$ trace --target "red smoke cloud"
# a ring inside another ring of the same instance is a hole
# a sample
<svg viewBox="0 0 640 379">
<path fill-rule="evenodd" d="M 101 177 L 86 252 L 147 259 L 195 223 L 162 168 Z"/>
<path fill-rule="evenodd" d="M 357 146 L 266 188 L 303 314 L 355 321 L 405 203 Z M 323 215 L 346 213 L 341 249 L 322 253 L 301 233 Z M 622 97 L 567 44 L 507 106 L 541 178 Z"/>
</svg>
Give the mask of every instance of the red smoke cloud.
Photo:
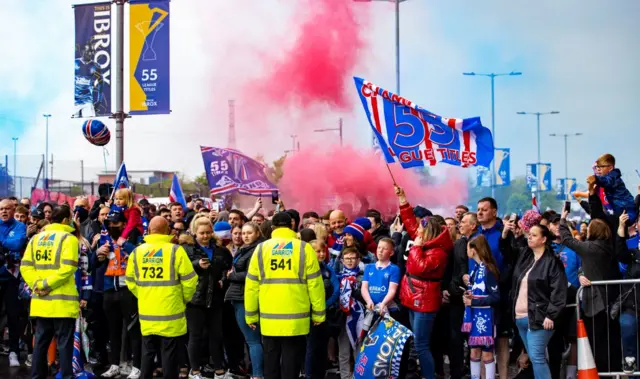
<svg viewBox="0 0 640 379">
<path fill-rule="evenodd" d="M 397 199 L 394 193 L 393 182 L 382 158 L 371 151 L 359 151 L 350 147 L 336 148 L 325 150 L 307 149 L 286 159 L 283 169 L 284 173 L 279 186 L 287 207 L 305 211 L 314 210 L 320 213 L 346 203 L 352 204 L 354 211 L 358 211 L 360 206 L 359 198 L 366 198 L 369 203 L 369 208 L 375 208 L 387 215 L 396 214 L 398 206 Z M 427 207 L 449 210 L 451 215 L 455 206 L 465 202 L 467 195 L 466 180 L 455 175 L 448 175 L 445 183 L 421 185 L 419 176 L 412 170 L 404 170 L 397 164 L 391 164 L 390 168 L 398 185 L 404 188 L 409 201 L 414 205 L 420 204 Z"/>
</svg>

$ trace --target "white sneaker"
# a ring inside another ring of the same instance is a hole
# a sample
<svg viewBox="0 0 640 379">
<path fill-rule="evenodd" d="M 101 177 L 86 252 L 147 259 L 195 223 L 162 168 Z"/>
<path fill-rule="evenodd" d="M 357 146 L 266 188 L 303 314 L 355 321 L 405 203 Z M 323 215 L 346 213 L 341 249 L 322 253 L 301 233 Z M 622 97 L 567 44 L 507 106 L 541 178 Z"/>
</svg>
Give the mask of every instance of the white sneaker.
<svg viewBox="0 0 640 379">
<path fill-rule="evenodd" d="M 139 379 L 141 375 L 141 371 L 137 368 L 133 367 L 131 367 L 131 372 L 128 376 L 127 379 Z"/>
<path fill-rule="evenodd" d="M 122 376 L 127 376 L 131 373 L 132 369 L 132 365 L 131 365 L 127 362 L 120 364 L 120 368 L 119 371 Z"/>
<path fill-rule="evenodd" d="M 12 367 L 20 367 L 20 362 L 19 362 L 17 354 L 15 352 L 11 352 L 9 355 L 9 366 Z"/>
<path fill-rule="evenodd" d="M 108 378 L 113 378 L 120 375 L 120 367 L 116 365 L 111 365 L 109 369 L 101 375 L 101 377 Z"/>
<path fill-rule="evenodd" d="M 222 374 L 214 374 L 214 379 L 223 379 L 227 378 L 227 374 L 226 372 Z"/>
<path fill-rule="evenodd" d="M 189 373 L 189 379 L 204 379 L 204 378 L 201 373 L 195 374 L 192 373 L 192 369 Z"/>
<path fill-rule="evenodd" d="M 25 362 L 25 365 L 28 367 L 32 367 L 32 354 L 28 354 L 28 356 Z"/>
</svg>

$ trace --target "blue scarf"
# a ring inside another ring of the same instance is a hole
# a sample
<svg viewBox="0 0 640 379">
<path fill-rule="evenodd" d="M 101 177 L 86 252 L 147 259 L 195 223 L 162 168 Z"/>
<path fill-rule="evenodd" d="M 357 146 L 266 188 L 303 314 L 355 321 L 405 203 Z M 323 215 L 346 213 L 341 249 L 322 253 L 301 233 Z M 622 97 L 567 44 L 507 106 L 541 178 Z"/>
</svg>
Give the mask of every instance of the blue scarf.
<svg viewBox="0 0 640 379">
<path fill-rule="evenodd" d="M 494 332 L 493 311 L 490 306 L 484 306 L 480 307 L 474 306 L 466 306 L 463 320 L 462 331 L 470 334 L 469 341 L 469 346 L 494 346 Z M 475 267 L 470 276 L 470 281 L 469 285 L 474 299 L 483 298 L 488 297 L 488 291 L 486 280 L 487 270 L 485 265 L 482 263 Z"/>
<path fill-rule="evenodd" d="M 359 267 L 352 269 L 344 267 L 341 272 L 340 277 L 340 291 L 339 304 L 342 311 L 347 314 L 346 323 L 345 325 L 347 334 L 351 344 L 351 346 L 355 351 L 357 342 L 363 329 L 364 317 L 364 307 L 352 296 L 352 292 L 357 286 L 357 276 L 360 272 Z"/>
</svg>

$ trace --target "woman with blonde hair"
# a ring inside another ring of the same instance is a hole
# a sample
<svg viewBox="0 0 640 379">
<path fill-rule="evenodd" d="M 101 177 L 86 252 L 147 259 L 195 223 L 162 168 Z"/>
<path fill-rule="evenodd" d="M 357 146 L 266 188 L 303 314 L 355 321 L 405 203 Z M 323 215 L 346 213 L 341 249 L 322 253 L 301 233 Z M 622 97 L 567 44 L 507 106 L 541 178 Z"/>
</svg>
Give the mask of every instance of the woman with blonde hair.
<svg viewBox="0 0 640 379">
<path fill-rule="evenodd" d="M 189 333 L 188 352 L 191 369 L 190 378 L 202 378 L 201 369 L 207 362 L 202 360 L 202 351 L 205 333 L 199 332 L 205 328 L 209 330 L 208 337 L 209 353 L 211 357 L 216 377 L 224 375 L 223 324 L 223 312 L 224 294 L 220 284 L 225 274 L 232 266 L 232 256 L 227 248 L 217 245 L 213 235 L 213 227 L 208 217 L 197 217 L 192 221 L 191 228 L 192 235 L 184 246 L 198 276 L 196 291 L 190 303 L 187 304 L 186 314 Z"/>
</svg>

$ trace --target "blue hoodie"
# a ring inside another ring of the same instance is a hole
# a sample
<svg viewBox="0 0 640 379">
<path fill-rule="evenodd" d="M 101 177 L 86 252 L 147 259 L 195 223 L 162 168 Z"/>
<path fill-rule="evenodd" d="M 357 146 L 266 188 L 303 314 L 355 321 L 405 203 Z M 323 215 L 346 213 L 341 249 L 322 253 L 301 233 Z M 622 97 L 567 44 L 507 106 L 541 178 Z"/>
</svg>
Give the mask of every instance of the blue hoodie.
<svg viewBox="0 0 640 379">
<path fill-rule="evenodd" d="M 14 264 L 18 263 L 25 248 L 27 243 L 26 226 L 25 224 L 14 219 L 10 219 L 7 222 L 0 220 L 0 245 L 5 249 L 5 253 L 8 253 L 6 257 L 6 263 Z M 6 280 L 14 276 L 8 271 L 7 265 L 0 267 L 0 281 Z"/>
<path fill-rule="evenodd" d="M 330 308 L 338 303 L 340 288 L 340 281 L 337 275 L 333 269 L 328 265 L 324 262 L 320 262 L 320 269 L 322 274 L 323 280 L 328 280 L 331 284 L 332 289 L 332 293 L 326 293 L 326 308 Z"/>
<path fill-rule="evenodd" d="M 580 285 L 578 275 L 578 273 L 582 265 L 581 258 L 571 249 L 562 244 L 554 243 L 553 242 L 552 247 L 554 251 L 558 256 L 562 262 L 564 266 L 566 275 L 569 283 L 577 289 Z"/>
<path fill-rule="evenodd" d="M 621 177 L 621 173 L 619 169 L 613 169 L 608 174 L 600 176 L 596 176 L 596 182 L 599 186 L 603 187 L 608 201 L 613 208 L 616 215 L 621 215 L 626 209 L 626 212 L 629 216 L 629 222 L 634 223 L 637 217 L 637 212 L 635 208 L 634 198 L 626 187 Z"/>
<path fill-rule="evenodd" d="M 502 275 L 508 267 L 504 261 L 504 257 L 502 252 L 499 247 L 503 229 L 504 226 L 502 220 L 497 219 L 495 225 L 489 229 L 485 229 L 481 228 L 480 233 L 485 236 L 487 240 L 491 250 L 493 256 L 496 262 L 497 266 L 502 278 Z M 475 260 L 473 266 L 470 263 L 469 269 L 470 273 L 475 265 Z"/>
</svg>

